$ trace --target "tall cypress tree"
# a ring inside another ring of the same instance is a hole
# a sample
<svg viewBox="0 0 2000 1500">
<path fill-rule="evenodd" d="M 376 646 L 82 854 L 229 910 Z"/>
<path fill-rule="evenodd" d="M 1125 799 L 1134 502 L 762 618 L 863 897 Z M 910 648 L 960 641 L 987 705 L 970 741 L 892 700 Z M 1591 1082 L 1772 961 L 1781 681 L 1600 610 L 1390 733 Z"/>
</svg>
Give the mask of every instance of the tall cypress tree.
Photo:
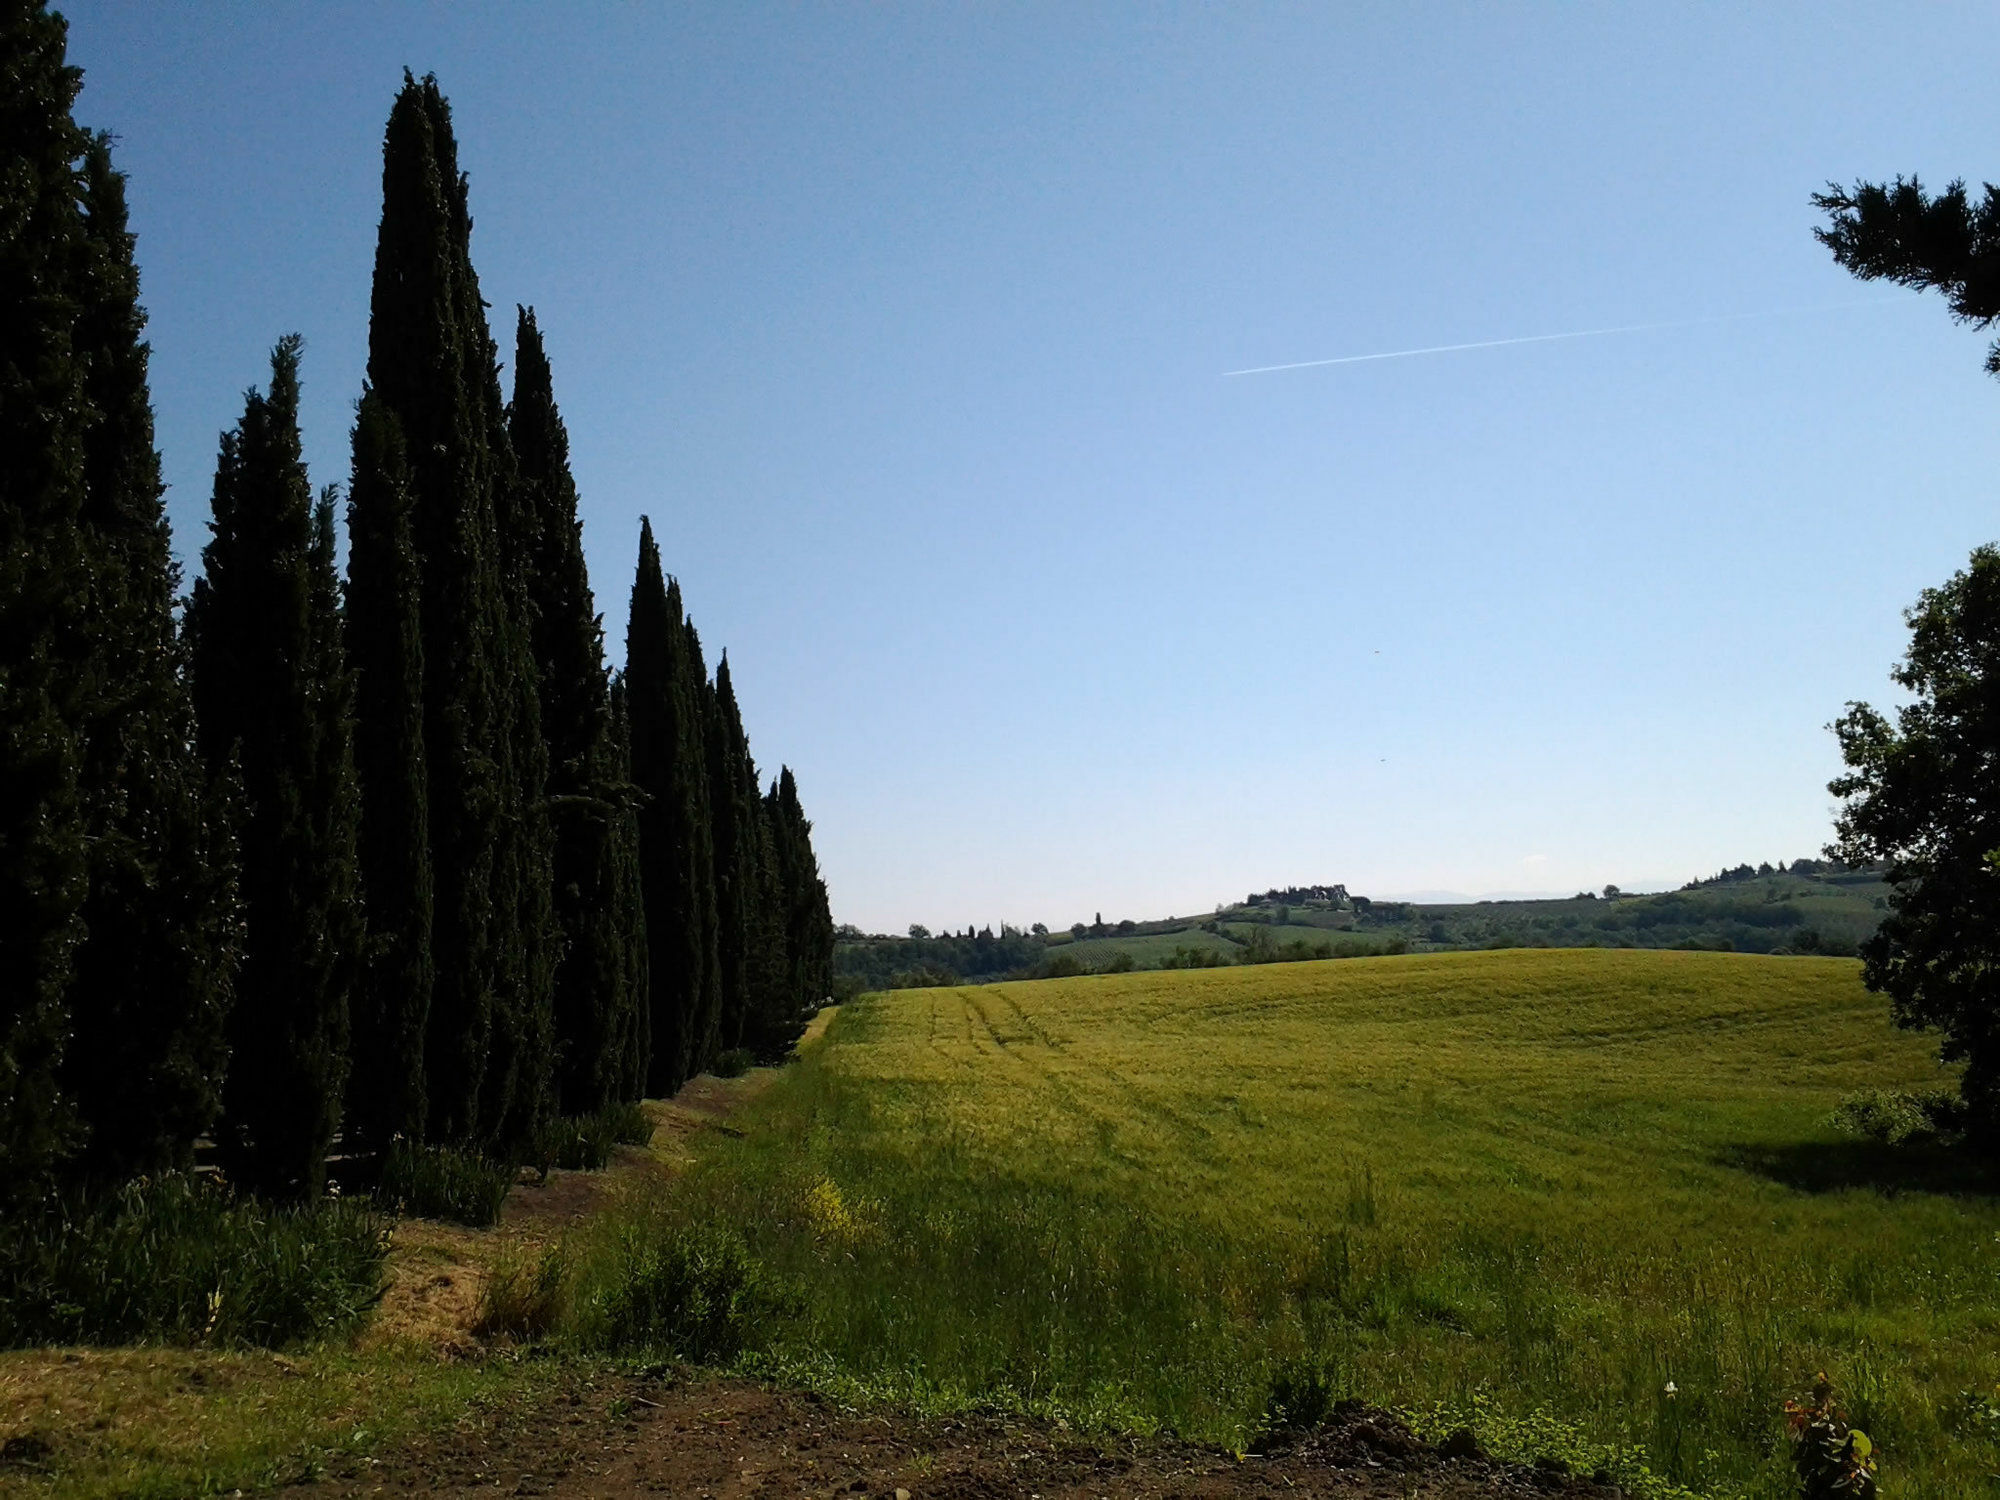
<svg viewBox="0 0 2000 1500">
<path fill-rule="evenodd" d="M 786 893 L 779 851 L 779 830 L 774 810 L 775 798 L 754 793 L 752 805 L 750 867 L 754 895 L 748 911 L 749 934 L 746 974 L 749 996 L 741 1044 L 765 1061 L 780 1061 L 792 1043 L 791 1029 L 797 1009 L 791 983 L 792 968 L 788 948 Z"/>
<path fill-rule="evenodd" d="M 496 1001 L 505 954 L 495 951 L 515 922 L 514 891 L 499 885 L 502 824 L 511 811 L 500 705 L 507 625 L 496 537 L 494 431 L 478 372 L 490 360 L 475 287 L 467 287 L 469 223 L 447 107 L 434 80 L 406 76 L 384 133 L 384 198 L 372 292 L 368 384 L 403 436 L 412 494 L 422 642 L 426 797 L 433 883 L 433 986 L 424 1047 L 429 1132 L 433 1137 L 470 1142 L 494 1119 L 493 1100 L 480 1098 L 490 1059 Z"/>
<path fill-rule="evenodd" d="M 785 1008 L 772 1018 L 778 1028 L 769 1040 L 789 1049 L 831 989 L 834 931 L 827 894 L 810 841 L 811 824 L 804 816 L 791 771 L 785 767 L 767 799 L 781 897 L 787 967 L 783 989 Z"/>
<path fill-rule="evenodd" d="M 629 702 L 633 780 L 645 799 L 640 810 L 640 867 L 647 928 L 649 1015 L 651 1042 L 647 1087 L 655 1096 L 671 1095 L 697 1069 L 706 977 L 713 967 L 712 903 L 703 901 L 712 866 L 705 828 L 706 757 L 688 659 L 689 636 L 677 583 L 665 579 L 649 520 L 642 518 L 639 561 L 629 609 L 625 682 Z"/>
<path fill-rule="evenodd" d="M 718 876 L 709 754 L 709 727 L 717 712 L 714 689 L 708 677 L 699 636 L 690 616 L 683 618 L 682 697 L 691 711 L 684 773 L 693 784 L 695 857 L 694 921 L 699 954 L 699 972 L 690 1032 L 690 1074 L 711 1068 L 721 1048 L 723 993 L 720 957 Z M 678 601 L 677 585 L 670 596 Z"/>
<path fill-rule="evenodd" d="M 618 882 L 629 815 L 622 755 L 615 744 L 601 628 L 588 579 L 566 433 L 553 394 L 551 370 L 532 309 L 518 309 L 514 395 L 509 410 L 509 436 L 518 469 L 525 535 L 530 542 L 529 573 L 542 734 L 548 750 L 548 787 L 554 836 L 553 891 L 561 948 L 553 989 L 561 1109 L 571 1113 L 591 1113 L 622 1095 L 630 1014 L 640 1001 L 633 991 L 631 911 L 620 901 Z"/>
<path fill-rule="evenodd" d="M 714 883 L 717 914 L 717 982 L 719 993 L 719 1047 L 741 1047 L 751 1006 L 750 959 L 756 891 L 756 852 L 757 784 L 725 651 L 719 662 L 705 717 L 706 751 L 715 874 Z"/>
<path fill-rule="evenodd" d="M 64 1073 L 88 1130 L 82 1173 L 100 1182 L 191 1164 L 194 1140 L 215 1120 L 226 1058 L 224 1032 L 238 953 L 234 856 L 219 778 L 208 775 L 195 748 L 192 710 L 173 613 L 179 575 L 171 553 L 147 382 L 148 356 L 122 176 L 112 168 L 107 137 L 89 142 L 82 175 L 86 254 L 75 338 L 93 418 L 85 439 L 85 534 L 95 576 L 84 653 L 94 663 L 83 775 L 91 851 L 90 890 L 71 1001 L 72 1025 L 82 1043 L 70 1050 Z"/>
<path fill-rule="evenodd" d="M 616 1018 L 617 1098 L 636 1101 L 645 1094 L 651 1051 L 648 936 L 641 856 L 640 811 L 642 796 L 633 781 L 631 749 L 631 730 L 625 681 L 622 676 L 612 682 L 610 701 L 611 720 L 609 785 L 616 793 L 611 903 L 618 915 L 620 992 L 626 998 L 623 1013 Z"/>
<path fill-rule="evenodd" d="M 419 572 L 413 536 L 413 499 L 398 423 L 371 390 L 365 390 L 357 411 L 348 512 L 349 565 L 345 597 L 345 635 L 355 679 L 355 752 L 361 807 L 359 862 L 369 928 L 366 964 L 352 1004 L 352 1067 L 348 1081 L 347 1128 L 357 1139 L 380 1148 L 398 1136 L 421 1140 L 425 1130 L 424 1058 L 433 976 L 431 941 L 433 897 L 424 741 L 424 674 Z"/>
<path fill-rule="evenodd" d="M 339 1114 L 347 1066 L 348 1001 L 363 940 L 356 853 L 359 811 L 351 748 L 352 692 L 340 645 L 331 496 L 314 505 L 301 454 L 297 422 L 299 339 L 291 335 L 274 350 L 269 396 L 250 391 L 241 424 L 222 439 L 213 503 L 212 537 L 188 612 L 201 747 L 211 763 L 240 765 L 245 805 L 240 833 L 247 921 L 240 999 L 230 1018 L 231 1057 L 220 1140 L 233 1177 L 259 1191 L 283 1195 L 316 1195 Z"/>
<path fill-rule="evenodd" d="M 82 142 L 70 116 L 81 75 L 65 64 L 65 23 L 35 6 L 10 6 L 0 19 L 0 455 L 0 712 L 0 1201 L 22 1198 L 47 1183 L 74 1141 L 74 1115 L 59 1083 L 73 955 L 84 934 L 81 912 L 86 893 L 85 826 L 79 797 L 82 681 L 65 652 L 66 638 L 86 606 L 90 585 L 81 529 L 85 426 L 84 371 L 72 348 L 72 282 L 83 239 L 74 167 Z"/>
</svg>

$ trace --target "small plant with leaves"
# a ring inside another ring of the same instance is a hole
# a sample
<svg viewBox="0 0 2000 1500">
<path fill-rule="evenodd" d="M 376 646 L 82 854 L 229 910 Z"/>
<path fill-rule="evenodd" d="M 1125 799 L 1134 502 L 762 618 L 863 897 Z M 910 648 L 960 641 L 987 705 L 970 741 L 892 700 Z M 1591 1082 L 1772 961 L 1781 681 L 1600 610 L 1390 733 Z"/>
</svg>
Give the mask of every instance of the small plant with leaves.
<svg viewBox="0 0 2000 1500">
<path fill-rule="evenodd" d="M 1865 1432 L 1849 1424 L 1845 1413 L 1834 1400 L 1832 1381 L 1821 1371 L 1808 1398 L 1786 1401 L 1785 1409 L 1802 1500 L 1872 1500 L 1876 1493 L 1876 1469 L 1872 1442 Z"/>
</svg>

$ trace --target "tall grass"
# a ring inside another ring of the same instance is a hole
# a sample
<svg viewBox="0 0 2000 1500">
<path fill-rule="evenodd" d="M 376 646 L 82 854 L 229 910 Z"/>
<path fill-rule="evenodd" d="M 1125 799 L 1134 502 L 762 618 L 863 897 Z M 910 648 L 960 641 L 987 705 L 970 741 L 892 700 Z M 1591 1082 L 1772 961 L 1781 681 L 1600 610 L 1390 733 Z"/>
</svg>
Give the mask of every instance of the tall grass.
<svg viewBox="0 0 2000 1500">
<path fill-rule="evenodd" d="M 0 1347 L 148 1342 L 190 1344 L 284 1346 L 344 1332 L 359 1323 L 382 1294 L 389 1224 L 364 1202 L 323 1201 L 290 1209 L 239 1199 L 207 1181 L 176 1175 L 130 1185 L 109 1200 L 89 1207 L 59 1206 L 0 1222 Z"/>
<path fill-rule="evenodd" d="M 421 1145 L 398 1139 L 384 1154 L 376 1194 L 378 1201 L 396 1212 L 417 1217 L 443 1219 L 476 1227 L 487 1227 L 496 1222 L 517 1174 L 514 1166 L 475 1153 L 447 1146 Z"/>
<path fill-rule="evenodd" d="M 1162 1428 L 1241 1447 L 1302 1391 L 1396 1405 L 1432 1437 L 1467 1424 L 1497 1453 L 1606 1469 L 1638 1493 L 1791 1494 L 1780 1406 L 1826 1368 L 1882 1452 L 1889 1491 L 1940 1496 L 1983 1494 L 2000 1428 L 1965 1415 L 2000 1378 L 2000 1208 L 1977 1192 L 1903 1191 L 1860 1168 L 1824 1124 L 1829 1106 L 1866 1073 L 1919 1077 L 1847 991 L 1852 966 L 1694 955 L 1507 955 L 1241 970 L 869 998 L 755 1108 L 746 1138 L 722 1141 L 652 1214 L 658 1224 L 735 1226 L 754 1264 L 798 1297 L 768 1305 L 743 1343 L 766 1366 L 928 1404 L 998 1402 L 1106 1427 Z"/>
</svg>

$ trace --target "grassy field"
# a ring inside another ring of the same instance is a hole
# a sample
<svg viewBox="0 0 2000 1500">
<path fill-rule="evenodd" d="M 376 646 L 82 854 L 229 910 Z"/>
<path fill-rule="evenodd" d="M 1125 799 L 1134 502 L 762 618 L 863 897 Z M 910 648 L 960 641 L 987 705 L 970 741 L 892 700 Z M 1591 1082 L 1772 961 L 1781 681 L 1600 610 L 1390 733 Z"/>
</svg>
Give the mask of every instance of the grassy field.
<svg viewBox="0 0 2000 1500">
<path fill-rule="evenodd" d="M 1501 1450 L 1608 1466 L 1638 1490 L 1789 1495 L 1780 1406 L 1825 1367 L 1881 1447 L 1888 1496 L 1984 1495 L 1996 1466 L 1994 1384 L 2000 1377 L 2000 1205 L 1959 1160 L 1844 1140 L 1825 1121 L 1845 1091 L 1937 1082 L 1925 1041 L 1894 1032 L 1850 960 L 1596 950 L 1457 953 L 887 993 L 848 1007 L 829 1036 L 678 1189 L 678 1212 L 744 1225 L 758 1257 L 802 1288 L 802 1311 L 767 1354 L 773 1368 L 924 1403 L 992 1399 L 1105 1425 L 1159 1425 L 1237 1445 L 1250 1440 L 1276 1389 L 1388 1401 L 1435 1428 L 1469 1420 Z"/>
</svg>

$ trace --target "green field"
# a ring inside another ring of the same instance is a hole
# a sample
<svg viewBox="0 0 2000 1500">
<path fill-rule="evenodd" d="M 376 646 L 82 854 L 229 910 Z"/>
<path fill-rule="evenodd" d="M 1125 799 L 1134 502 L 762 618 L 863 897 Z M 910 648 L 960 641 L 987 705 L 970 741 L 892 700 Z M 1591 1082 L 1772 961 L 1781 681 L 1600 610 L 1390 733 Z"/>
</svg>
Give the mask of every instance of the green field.
<svg viewBox="0 0 2000 1500">
<path fill-rule="evenodd" d="M 1843 1139 L 1826 1118 L 1845 1091 L 1938 1082 L 1925 1040 L 1893 1031 L 1850 960 L 1680 952 L 1562 950 L 1443 954 L 891 992 L 849 1005 L 830 1035 L 679 1189 L 685 1210 L 746 1225 L 758 1256 L 803 1288 L 801 1310 L 771 1356 L 778 1368 L 920 1402 L 996 1400 L 1100 1425 L 1160 1425 L 1228 1443 L 1250 1442 L 1277 1383 L 1397 1404 L 1433 1427 L 1469 1420 L 1501 1450 L 1606 1465 L 1637 1490 L 1789 1495 L 1780 1406 L 1825 1367 L 1882 1450 L 1885 1495 L 1984 1495 L 2000 1462 L 1993 1386 L 2000 1377 L 2000 1204 L 1964 1160 Z"/>
</svg>

